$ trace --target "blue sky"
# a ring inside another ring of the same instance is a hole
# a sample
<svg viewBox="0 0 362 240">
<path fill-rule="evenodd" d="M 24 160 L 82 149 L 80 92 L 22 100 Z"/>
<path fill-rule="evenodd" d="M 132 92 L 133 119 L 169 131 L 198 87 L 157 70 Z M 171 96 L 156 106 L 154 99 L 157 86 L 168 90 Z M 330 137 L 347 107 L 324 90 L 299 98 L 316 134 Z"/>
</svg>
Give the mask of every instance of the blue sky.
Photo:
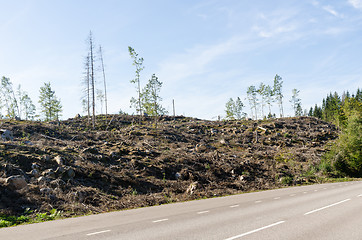
<svg viewBox="0 0 362 240">
<path fill-rule="evenodd" d="M 0 0 L 0 76 L 10 77 L 14 85 L 21 84 L 22 88 L 29 93 L 34 102 L 38 102 L 39 88 L 48 81 L 63 104 L 63 118 L 68 118 L 82 112 L 81 101 L 84 57 L 87 53 L 87 36 L 92 29 L 96 45 L 102 44 L 108 85 L 109 112 L 116 113 L 121 109 L 129 114 L 136 111 L 128 107 L 130 98 L 136 95 L 136 88 L 129 82 L 134 76 L 134 67 L 128 52 L 128 46 L 132 46 L 143 59 L 145 68 L 141 73 L 141 84 L 143 87 L 154 72 L 163 83 L 161 94 L 163 106 L 172 113 L 172 99 L 175 99 L 176 114 L 214 120 L 218 115 L 225 116 L 225 104 L 229 98 L 241 97 L 245 105 L 244 111 L 251 114 L 246 98 L 247 86 L 263 83 L 272 85 L 274 76 L 278 74 L 283 78 L 284 106 L 286 115 L 293 115 L 289 101 L 293 87 L 299 89 L 303 108 L 308 109 L 318 103 L 331 91 L 356 90 L 362 84 L 362 0 L 273 0 L 204 0 L 135 0 L 131 1 L 115 0 Z M 101 89 L 101 76 L 99 72 L 97 80 Z"/>
</svg>

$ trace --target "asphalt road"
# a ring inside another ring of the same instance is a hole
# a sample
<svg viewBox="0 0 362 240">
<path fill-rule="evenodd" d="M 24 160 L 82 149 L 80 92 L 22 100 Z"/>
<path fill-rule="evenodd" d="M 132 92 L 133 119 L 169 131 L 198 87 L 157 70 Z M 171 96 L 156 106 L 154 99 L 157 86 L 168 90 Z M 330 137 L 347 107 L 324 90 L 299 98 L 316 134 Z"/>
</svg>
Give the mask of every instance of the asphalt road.
<svg viewBox="0 0 362 240">
<path fill-rule="evenodd" d="M 345 182 L 288 188 L 209 199 L 144 208 L 89 216 L 0 229 L 0 240 L 39 240 L 43 239 L 72 240 L 106 240 L 133 239 L 215 239 L 222 240 L 245 239 L 300 239 L 326 239 L 330 240 L 335 239 L 362 240 L 362 182 Z"/>
</svg>

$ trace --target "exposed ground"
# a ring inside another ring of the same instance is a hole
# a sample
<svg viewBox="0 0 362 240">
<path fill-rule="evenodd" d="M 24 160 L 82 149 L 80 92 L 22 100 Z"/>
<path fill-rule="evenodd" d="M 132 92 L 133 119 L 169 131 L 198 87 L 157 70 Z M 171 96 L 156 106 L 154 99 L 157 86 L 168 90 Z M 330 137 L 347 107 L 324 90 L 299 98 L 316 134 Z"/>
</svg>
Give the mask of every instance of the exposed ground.
<svg viewBox="0 0 362 240">
<path fill-rule="evenodd" d="M 110 115 L 106 121 L 104 116 L 98 116 L 96 130 L 92 129 L 85 118 L 78 118 L 52 123 L 6 120 L 1 120 L 1 129 L 13 132 L 13 140 L 0 140 L 0 214 L 21 215 L 27 209 L 32 209 L 34 213 L 47 212 L 53 209 L 62 210 L 65 216 L 101 212 L 161 204 L 237 193 L 319 181 L 315 168 L 319 163 L 329 141 L 335 139 L 338 133 L 335 126 L 317 119 L 308 117 L 275 119 L 262 121 L 210 121 L 181 117 L 161 117 L 156 127 L 152 118 L 143 118 L 140 125 L 137 117 L 124 115 Z"/>
</svg>

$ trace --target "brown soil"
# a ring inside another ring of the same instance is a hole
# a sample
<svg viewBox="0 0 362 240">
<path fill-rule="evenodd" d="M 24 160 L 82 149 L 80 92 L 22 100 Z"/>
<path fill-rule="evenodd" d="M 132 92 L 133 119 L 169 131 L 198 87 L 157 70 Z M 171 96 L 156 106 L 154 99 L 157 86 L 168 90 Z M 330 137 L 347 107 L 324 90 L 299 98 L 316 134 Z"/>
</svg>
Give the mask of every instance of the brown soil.
<svg viewBox="0 0 362 240">
<path fill-rule="evenodd" d="M 63 211 L 67 215 L 95 213 L 175 202 L 280 187 L 284 185 L 292 185 L 315 182 L 317 178 L 313 173 L 313 167 L 318 165 L 325 150 L 327 142 L 337 137 L 337 130 L 335 126 L 317 119 L 307 117 L 278 119 L 262 121 L 210 121 L 181 117 L 161 117 L 156 129 L 152 118 L 143 118 L 140 125 L 137 117 L 122 115 L 111 115 L 106 122 L 104 116 L 98 116 L 96 130 L 90 129 L 86 117 L 51 123 L 1 120 L 1 128 L 11 130 L 14 136 L 13 141 L 0 141 L 0 213 L 16 215 L 23 213 L 27 207 L 37 212 L 46 212 L 54 208 Z M 21 189 L 15 189 L 5 180 L 10 177 L 19 175 L 24 176 L 28 186 Z"/>
</svg>

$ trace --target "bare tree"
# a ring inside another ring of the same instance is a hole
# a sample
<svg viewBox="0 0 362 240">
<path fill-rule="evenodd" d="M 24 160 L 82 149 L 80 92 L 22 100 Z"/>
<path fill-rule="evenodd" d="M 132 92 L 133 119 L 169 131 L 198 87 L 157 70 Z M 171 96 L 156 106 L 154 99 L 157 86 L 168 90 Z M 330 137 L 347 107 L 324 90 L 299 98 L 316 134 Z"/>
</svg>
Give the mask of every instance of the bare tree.
<svg viewBox="0 0 362 240">
<path fill-rule="evenodd" d="M 90 64 L 89 62 L 90 70 L 90 82 L 91 88 L 92 106 L 92 123 L 94 129 L 95 127 L 95 107 L 96 103 L 95 96 L 95 85 L 94 66 L 94 58 L 95 60 L 94 53 L 94 43 L 92 33 L 90 30 L 89 39 L 89 58 Z"/>
<path fill-rule="evenodd" d="M 90 124 L 90 55 L 89 52 L 85 58 L 84 67 L 85 67 L 84 78 L 82 82 L 82 85 L 84 85 L 84 90 L 85 94 L 82 97 L 82 103 L 84 112 L 86 112 L 88 117 L 87 116 L 88 124 Z"/>
<path fill-rule="evenodd" d="M 107 119 L 107 93 L 106 82 L 106 78 L 104 64 L 103 57 L 102 48 L 103 47 L 99 46 L 99 53 L 101 64 L 103 76 L 104 88 L 104 95 L 105 107 L 106 121 Z"/>
</svg>

